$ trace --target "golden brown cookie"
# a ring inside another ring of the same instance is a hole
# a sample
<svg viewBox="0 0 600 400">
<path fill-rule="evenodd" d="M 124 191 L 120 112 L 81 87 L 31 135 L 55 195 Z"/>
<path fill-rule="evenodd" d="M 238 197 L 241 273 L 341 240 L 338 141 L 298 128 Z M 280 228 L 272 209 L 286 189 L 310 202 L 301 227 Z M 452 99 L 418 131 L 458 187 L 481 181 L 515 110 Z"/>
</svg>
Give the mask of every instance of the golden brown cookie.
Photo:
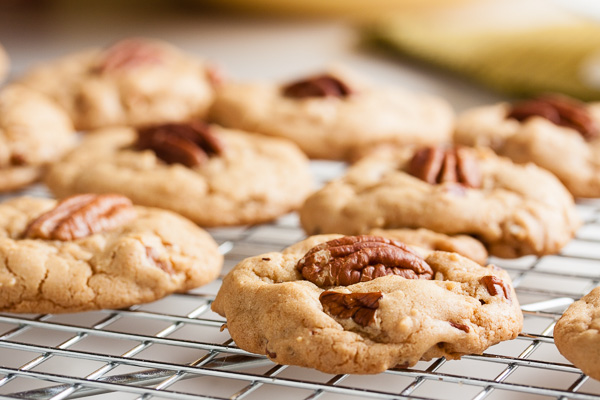
<svg viewBox="0 0 600 400">
<path fill-rule="evenodd" d="M 555 343 L 561 354 L 579 368 L 586 374 L 595 379 L 600 380 L 600 340 L 599 336 L 600 324 L 600 287 L 597 287 L 585 296 L 571 305 L 559 320 L 554 329 L 554 337 Z"/>
<path fill-rule="evenodd" d="M 506 103 L 474 108 L 463 113 L 457 120 L 455 142 L 471 146 L 490 146 L 499 154 L 510 158 L 514 161 L 520 163 L 532 162 L 556 175 L 575 197 L 600 197 L 600 104 L 587 104 L 562 96 L 543 97 L 510 105 Z"/>
<path fill-rule="evenodd" d="M 173 210 L 203 226 L 239 225 L 267 221 L 298 208 L 309 193 L 312 185 L 307 159 L 294 144 L 283 139 L 273 138 L 208 125 L 196 121 L 183 124 L 169 124 L 150 126 L 136 130 L 129 128 L 110 128 L 87 134 L 80 145 L 50 170 L 45 180 L 50 189 L 59 197 L 86 192 L 124 194 L 137 204 Z"/>
<path fill-rule="evenodd" d="M 365 83 L 359 78 L 347 73 L 336 71 L 285 84 L 258 84 L 226 83 L 217 90 L 215 101 L 210 112 L 211 118 L 224 126 L 287 138 L 293 141 L 311 158 L 354 160 L 365 148 L 381 144 L 430 144 L 450 141 L 454 114 L 448 103 L 438 97 L 406 91 L 400 88 L 380 87 Z"/>
<path fill-rule="evenodd" d="M 69 118 L 64 111 L 47 97 L 21 85 L 13 84 L 5 87 L 0 91 L 0 192 L 18 189 L 39 179 L 47 165 L 57 160 L 76 143 L 76 135 Z"/>
<path fill-rule="evenodd" d="M 346 373 L 375 374 L 397 365 L 410 366 L 420 361 L 443 356 L 449 359 L 458 359 L 464 354 L 481 353 L 488 347 L 501 341 L 515 338 L 522 327 L 522 315 L 508 273 L 494 266 L 483 267 L 455 253 L 421 250 L 387 239 L 375 236 L 345 237 L 338 235 L 312 236 L 282 251 L 264 254 L 241 261 L 227 276 L 211 308 L 227 319 L 226 326 L 238 347 L 254 353 L 266 354 L 273 362 L 315 368 L 327 373 L 340 374 Z"/>
<path fill-rule="evenodd" d="M 0 266 L 0 310 L 6 312 L 43 313 L 73 312 L 106 308 L 119 308 L 156 300 L 174 292 L 185 291 L 209 282 L 216 278 L 221 270 L 222 258 L 214 241 L 207 233 L 189 221 L 169 211 L 142 207 L 133 207 L 129 199 L 119 195 L 104 195 L 86 194 L 66 199 L 57 204 L 56 200 L 22 197 L 0 204 Z"/>
<path fill-rule="evenodd" d="M 518 165 L 485 149 L 429 147 L 417 149 L 398 149 L 378 153 L 368 157 L 351 166 L 344 177 L 333 181 L 307 199 L 300 212 L 301 223 L 308 234 L 326 233 L 363 234 L 374 228 L 388 229 L 421 227 L 449 235 L 462 234 L 472 235 L 484 243 L 492 255 L 509 258 L 530 254 L 542 255 L 557 252 L 571 239 L 580 224 L 571 195 L 553 175 L 532 164 Z"/>
<path fill-rule="evenodd" d="M 84 130 L 112 126 L 145 124 L 188 120 L 194 117 L 204 117 L 213 98 L 213 89 L 211 81 L 211 69 L 203 62 L 162 41 L 143 38 L 130 38 L 118 42 L 106 48 L 96 48 L 73 54 L 39 66 L 28 72 L 22 80 L 23 84 L 49 95 L 68 111 L 77 129 Z"/>
<path fill-rule="evenodd" d="M 10 64 L 9 58 L 5 50 L 1 44 L 0 45 L 0 83 L 2 83 L 8 74 L 9 70 Z"/>
</svg>

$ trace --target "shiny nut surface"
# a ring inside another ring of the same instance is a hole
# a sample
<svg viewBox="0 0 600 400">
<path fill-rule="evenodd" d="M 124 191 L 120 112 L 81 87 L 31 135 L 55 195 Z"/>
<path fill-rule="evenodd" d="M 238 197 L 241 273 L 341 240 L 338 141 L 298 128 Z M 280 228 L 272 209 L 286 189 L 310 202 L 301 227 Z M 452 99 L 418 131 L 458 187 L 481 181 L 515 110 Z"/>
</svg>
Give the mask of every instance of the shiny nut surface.
<svg viewBox="0 0 600 400">
<path fill-rule="evenodd" d="M 139 150 L 151 150 L 163 161 L 170 164 L 175 163 L 179 163 L 189 167 L 193 167 L 201 165 L 207 161 L 210 156 L 223 154 L 224 150 L 224 146 L 218 138 L 212 133 L 209 125 L 199 121 L 194 121 L 187 123 L 170 123 L 139 128 L 137 141 L 134 147 Z"/>
<path fill-rule="evenodd" d="M 345 97 L 353 93 L 353 90 L 345 83 L 339 79 L 330 75 L 325 74 L 293 82 L 283 87 L 282 92 L 285 97 L 296 98 L 319 97 L 325 97 L 329 96 L 336 97 Z"/>
<path fill-rule="evenodd" d="M 346 286 L 388 275 L 397 275 L 409 279 L 432 279 L 433 272 L 430 266 L 418 255 L 402 243 L 376 236 L 362 235 L 364 236 L 348 236 L 322 243 L 314 247 L 302 258 L 298 262 L 296 267 L 303 277 L 320 287 L 339 286 Z"/>
<path fill-rule="evenodd" d="M 333 291 L 324 291 L 319 298 L 325 312 L 335 317 L 343 319 L 351 318 L 358 324 L 365 327 L 375 322 L 375 315 L 376 311 L 379 306 L 379 301 L 384 295 L 380 292 L 354 293 L 341 293 Z"/>
<path fill-rule="evenodd" d="M 158 64 L 163 63 L 165 58 L 163 49 L 154 42 L 140 38 L 132 38 L 119 41 L 104 50 L 95 70 L 99 73 L 110 73 L 122 70 L 133 69 L 140 66 Z"/>
<path fill-rule="evenodd" d="M 596 137 L 600 134 L 600 129 L 590 114 L 585 104 L 575 99 L 562 95 L 547 95 L 526 101 L 514 104 L 507 114 L 507 118 L 511 118 L 522 121 L 534 116 L 538 116 L 546 119 L 557 125 L 574 129 L 582 135 L 584 139 L 590 140 Z"/>
<path fill-rule="evenodd" d="M 460 147 L 450 148 L 446 148 L 438 146 L 431 146 L 417 150 L 413 156 L 409 163 L 407 172 L 412 175 L 430 184 L 457 183 L 466 187 L 477 188 L 481 187 L 481 172 L 477 161 L 468 150 Z"/>
<path fill-rule="evenodd" d="M 92 194 L 83 194 L 69 197 L 59 202 L 55 208 L 41 215 L 29 224 L 24 234 L 24 238 L 68 241 L 83 238 L 93 234 L 111 230 L 120 226 L 135 218 L 136 212 L 128 198 L 115 194 L 106 194 L 102 195 Z"/>
</svg>

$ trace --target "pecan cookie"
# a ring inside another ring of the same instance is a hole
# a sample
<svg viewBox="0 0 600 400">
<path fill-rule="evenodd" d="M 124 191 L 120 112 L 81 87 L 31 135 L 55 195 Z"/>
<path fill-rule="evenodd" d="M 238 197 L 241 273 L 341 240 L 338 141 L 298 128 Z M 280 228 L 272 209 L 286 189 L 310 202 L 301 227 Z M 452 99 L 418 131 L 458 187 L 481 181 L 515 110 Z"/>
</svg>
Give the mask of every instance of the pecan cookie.
<svg viewBox="0 0 600 400">
<path fill-rule="evenodd" d="M 390 229 L 406 227 L 410 228 L 423 227 L 440 233 L 473 235 L 485 244 L 491 254 L 501 257 L 516 257 L 528 254 L 542 255 L 556 252 L 570 240 L 580 223 L 570 194 L 552 174 L 532 164 L 518 165 L 485 149 L 428 147 L 419 149 L 397 149 L 378 153 L 363 159 L 351 167 L 345 176 L 331 182 L 307 199 L 300 212 L 301 224 L 308 234 L 325 233 L 362 234 L 374 228 Z"/>
<path fill-rule="evenodd" d="M 268 84 L 249 84 L 227 83 L 217 90 L 215 101 L 210 112 L 211 118 L 225 126 L 291 139 L 311 158 L 334 159 L 353 159 L 367 147 L 383 144 L 430 144 L 450 141 L 454 115 L 452 109 L 444 100 L 428 95 L 408 92 L 398 88 L 381 88 L 365 84 L 355 77 L 337 72 L 329 73 L 282 85 Z"/>
<path fill-rule="evenodd" d="M 171 209 L 203 226 L 216 226 L 255 223 L 270 220 L 299 207 L 309 192 L 312 184 L 307 159 L 294 144 L 284 140 L 211 126 L 197 122 L 149 126 L 136 130 L 128 128 L 108 128 L 87 134 L 81 145 L 54 166 L 47 175 L 46 183 L 58 197 L 85 192 L 107 193 L 114 192 L 126 195 L 136 204 Z"/>
<path fill-rule="evenodd" d="M 505 103 L 475 108 L 464 113 L 458 118 L 455 135 L 455 141 L 462 144 L 471 145 L 490 146 L 500 155 L 506 156 L 519 163 L 532 162 L 556 175 L 575 197 L 600 197 L 600 104 L 586 104 L 563 96 L 550 95 L 510 105 Z"/>
<path fill-rule="evenodd" d="M 121 125 L 136 125 L 187 120 L 193 117 L 204 117 L 213 98 L 212 70 L 199 60 L 162 41 L 140 38 L 133 38 L 120 41 L 107 48 L 86 50 L 37 67 L 27 73 L 21 82 L 51 96 L 68 111 L 77 129 L 82 130 Z"/>
<path fill-rule="evenodd" d="M 46 165 L 58 159 L 75 143 L 76 135 L 69 118 L 64 111 L 48 98 L 43 95 L 21 85 L 13 84 L 0 90 L 0 192 L 12 190 L 22 187 L 39 179 Z"/>
<path fill-rule="evenodd" d="M 410 366 L 420 361 L 444 356 L 449 359 L 458 359 L 464 354 L 481 353 L 490 346 L 504 340 L 515 338 L 522 327 L 522 315 L 508 273 L 494 266 L 483 267 L 455 253 L 413 249 L 399 242 L 375 236 L 341 237 L 337 235 L 312 236 L 284 250 L 245 259 L 225 277 L 212 309 L 227 319 L 226 326 L 238 347 L 254 353 L 265 354 L 276 363 L 311 367 L 332 374 L 352 373 L 369 374 L 378 373 L 397 365 Z"/>
<path fill-rule="evenodd" d="M 586 374 L 595 379 L 600 380 L 600 339 L 598 332 L 600 329 L 600 287 L 597 287 L 585 296 L 571 305 L 559 320 L 554 329 L 554 337 L 555 343 L 560 353 Z"/>
<path fill-rule="evenodd" d="M 418 229 L 380 229 L 376 228 L 367 232 L 367 234 L 385 237 L 429 250 L 436 250 L 457 253 L 474 261 L 480 264 L 485 264 L 488 256 L 487 251 L 481 242 L 467 235 L 447 235 L 422 228 Z"/>
<path fill-rule="evenodd" d="M 106 308 L 119 308 L 155 300 L 177 291 L 185 291 L 209 282 L 218 276 L 222 265 L 222 258 L 214 241 L 207 233 L 189 221 L 169 211 L 133 206 L 130 200 L 122 196 L 111 194 L 103 195 L 86 194 L 71 197 L 60 202 L 48 199 L 21 197 L 0 204 L 0 279 L 0 310 L 6 312 L 45 313 L 73 312 Z"/>
</svg>

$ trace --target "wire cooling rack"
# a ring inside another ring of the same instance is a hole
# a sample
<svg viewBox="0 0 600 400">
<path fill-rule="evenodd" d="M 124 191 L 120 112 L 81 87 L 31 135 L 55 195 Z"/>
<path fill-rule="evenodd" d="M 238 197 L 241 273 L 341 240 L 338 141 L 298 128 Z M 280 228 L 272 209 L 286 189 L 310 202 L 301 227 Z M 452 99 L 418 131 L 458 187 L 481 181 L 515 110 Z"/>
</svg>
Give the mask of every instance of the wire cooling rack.
<svg viewBox="0 0 600 400">
<path fill-rule="evenodd" d="M 236 347 L 226 330 L 220 330 L 225 320 L 209 309 L 222 280 L 184 294 L 177 294 L 155 302 L 126 309 L 59 315 L 30 315 L 0 314 L 0 398 L 61 399 L 88 397 L 96 399 L 324 399 L 545 399 L 600 399 L 600 383 L 588 378 L 559 354 L 553 342 L 552 331 L 556 321 L 567 306 L 600 283 L 600 200 L 579 202 L 578 209 L 585 222 L 575 238 L 560 254 L 541 258 L 527 257 L 515 260 L 491 259 L 494 263 L 508 270 L 512 277 L 525 317 L 523 332 L 517 339 L 491 347 L 482 355 L 464 356 L 461 361 L 431 360 L 406 369 L 395 368 L 377 375 L 329 375 L 310 369 L 275 364 L 264 357 L 248 353 Z M 268 225 L 210 230 L 225 257 L 224 275 L 241 259 L 270 251 L 278 251 L 304 238 L 295 215 L 291 213 Z M 345 167 L 341 163 L 315 162 L 313 168 L 318 180 L 323 182 L 342 173 Z M 41 196 L 49 195 L 41 185 L 27 189 L 26 194 Z"/>
</svg>

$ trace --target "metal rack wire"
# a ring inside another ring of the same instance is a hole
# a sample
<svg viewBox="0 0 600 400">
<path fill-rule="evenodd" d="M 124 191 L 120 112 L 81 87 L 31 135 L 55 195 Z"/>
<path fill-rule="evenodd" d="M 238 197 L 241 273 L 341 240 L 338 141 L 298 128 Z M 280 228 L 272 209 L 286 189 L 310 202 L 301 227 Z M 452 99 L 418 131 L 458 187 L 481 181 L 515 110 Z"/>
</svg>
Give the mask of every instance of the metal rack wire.
<svg viewBox="0 0 600 400">
<path fill-rule="evenodd" d="M 28 315 L 0 314 L 0 398 L 59 399 L 90 397 L 97 399 L 256 399 L 275 398 L 298 399 L 478 399 L 566 399 L 600 399 L 600 382 L 589 379 L 560 355 L 553 343 L 552 332 L 555 322 L 569 304 L 600 283 L 600 201 L 592 200 L 579 203 L 578 208 L 585 221 L 576 238 L 558 255 L 539 258 L 527 257 L 516 260 L 490 260 L 510 272 L 525 316 L 524 330 L 517 339 L 491 347 L 482 355 L 469 355 L 458 361 L 434 360 L 406 369 L 396 368 L 375 376 L 329 375 L 299 367 L 276 365 L 264 357 L 248 353 L 236 347 L 226 331 L 220 330 L 224 320 L 209 309 L 220 284 L 220 280 L 185 294 L 176 294 L 156 302 L 124 309 L 61 315 Z M 304 237 L 293 213 L 271 224 L 237 228 L 216 229 L 211 231 L 226 259 L 223 276 L 241 259 L 269 251 L 278 251 Z M 320 182 L 342 173 L 344 164 L 319 162 L 312 164 Z M 26 194 L 47 195 L 43 186 L 33 186 Z"/>
</svg>

